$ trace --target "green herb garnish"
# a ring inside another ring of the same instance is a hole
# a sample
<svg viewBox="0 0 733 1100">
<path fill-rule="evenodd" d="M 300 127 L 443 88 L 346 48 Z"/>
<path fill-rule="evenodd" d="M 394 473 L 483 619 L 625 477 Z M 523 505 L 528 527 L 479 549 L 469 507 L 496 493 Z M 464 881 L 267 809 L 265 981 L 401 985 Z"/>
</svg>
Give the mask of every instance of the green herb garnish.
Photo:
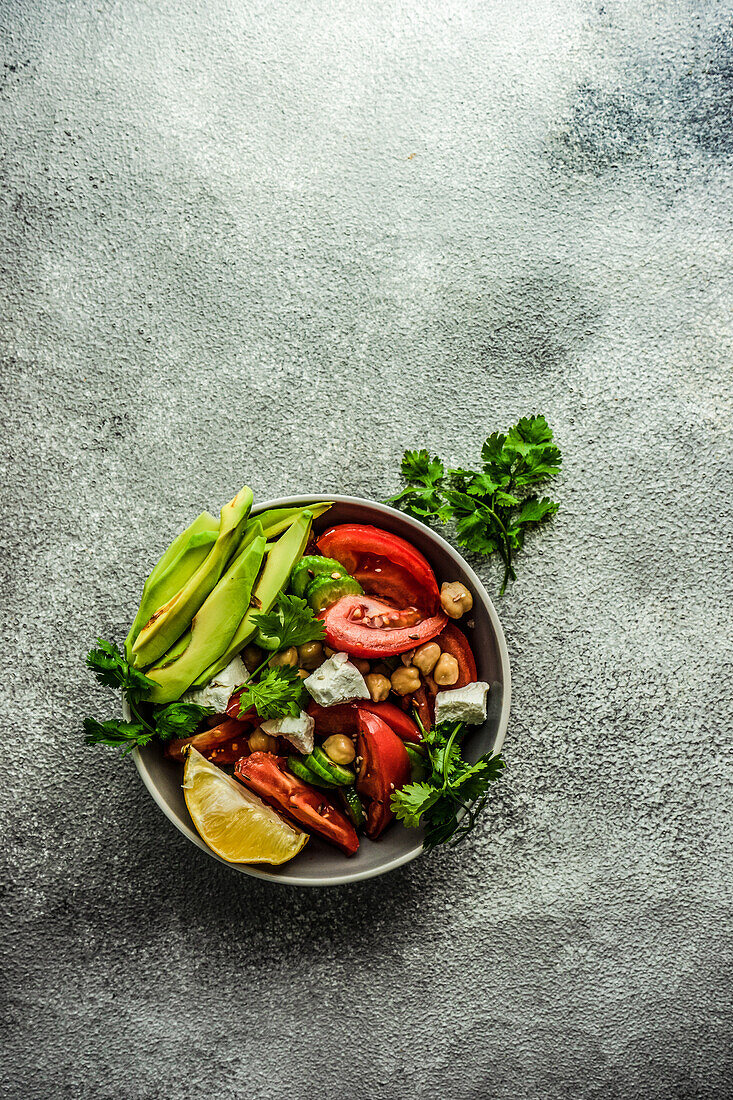
<svg viewBox="0 0 733 1100">
<path fill-rule="evenodd" d="M 408 486 L 388 501 L 423 521 L 455 522 L 458 543 L 467 549 L 485 555 L 498 553 L 504 564 L 504 574 L 501 589 L 502 595 L 510 578 L 515 580 L 514 557 L 523 545 L 527 530 L 545 521 L 558 511 L 558 504 L 547 497 L 539 497 L 532 489 L 559 472 L 562 458 L 546 420 L 542 415 L 522 419 L 505 434 L 495 432 L 486 439 L 481 452 L 482 465 L 479 471 L 445 467 L 438 457 L 431 457 L 427 450 L 405 451 L 400 471 Z"/>
<path fill-rule="evenodd" d="M 460 742 L 467 728 L 463 723 L 445 723 L 423 734 L 432 771 L 429 778 L 423 782 L 409 784 L 392 794 L 391 806 L 398 820 L 408 827 L 426 826 L 425 845 L 427 851 L 451 839 L 453 845 L 459 843 L 472 830 L 485 803 L 490 783 L 499 778 L 505 764 L 501 756 L 485 755 L 472 764 L 464 760 L 461 753 Z"/>
<path fill-rule="evenodd" d="M 277 666 L 268 669 L 258 681 L 252 679 L 245 684 L 240 695 L 240 716 L 246 713 L 249 709 L 254 708 L 259 718 L 265 720 L 300 715 L 303 695 L 302 681 L 298 675 L 298 670 L 289 666 Z"/>
<path fill-rule="evenodd" d="M 281 650 L 304 644 L 311 641 L 321 641 L 324 636 L 324 627 L 305 600 L 295 595 L 288 595 L 281 592 L 278 596 L 273 610 L 253 617 L 259 632 L 271 641 L 270 649 Z"/>
<path fill-rule="evenodd" d="M 85 742 L 92 745 L 99 744 L 123 748 L 123 756 L 136 747 L 145 747 L 156 735 L 163 740 L 188 737 L 193 733 L 203 717 L 212 713 L 211 709 L 194 704 L 178 701 L 153 711 L 151 722 L 140 712 L 138 705 L 156 684 L 129 664 L 117 646 L 102 639 L 97 639 L 98 648 L 90 650 L 86 662 L 100 683 L 120 690 L 131 711 L 133 721 L 115 720 L 101 722 L 88 718 L 84 720 Z"/>
</svg>

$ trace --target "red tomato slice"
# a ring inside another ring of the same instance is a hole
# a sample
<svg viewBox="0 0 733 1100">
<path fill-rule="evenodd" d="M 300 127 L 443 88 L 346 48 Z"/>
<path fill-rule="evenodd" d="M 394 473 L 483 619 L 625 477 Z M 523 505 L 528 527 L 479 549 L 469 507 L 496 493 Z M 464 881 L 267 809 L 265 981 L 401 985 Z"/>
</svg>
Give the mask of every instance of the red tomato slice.
<svg viewBox="0 0 733 1100">
<path fill-rule="evenodd" d="M 394 817 L 390 802 L 393 791 L 409 783 L 411 778 L 411 767 L 409 757 L 402 741 L 379 716 L 369 711 L 359 710 L 358 714 L 359 730 L 357 741 L 357 752 L 362 761 L 356 783 L 357 793 L 368 801 L 365 833 L 371 839 L 377 839 Z"/>
<path fill-rule="evenodd" d="M 318 540 L 318 548 L 323 555 L 338 560 L 361 584 L 367 594 L 373 594 L 393 601 L 398 606 L 414 605 L 428 615 L 433 615 L 439 607 L 439 592 L 434 573 L 427 559 L 405 539 L 374 526 L 355 524 L 344 524 L 328 529 Z"/>
<path fill-rule="evenodd" d="M 229 717 L 241 721 L 257 721 L 256 711 L 252 708 L 243 715 L 240 715 L 240 703 L 241 689 L 231 696 L 226 708 L 226 712 Z"/>
<path fill-rule="evenodd" d="M 283 759 L 268 753 L 257 752 L 238 761 L 234 773 L 236 778 L 284 816 L 295 821 L 309 831 L 317 834 L 338 847 L 348 855 L 352 855 L 359 849 L 359 839 L 352 825 L 340 811 L 323 794 L 291 774 L 286 768 Z"/>
<path fill-rule="evenodd" d="M 313 701 L 308 707 L 308 712 L 315 720 L 317 733 L 322 736 L 328 736 L 335 733 L 355 734 L 358 730 L 358 710 L 365 710 L 375 714 L 388 724 L 401 740 L 416 743 L 423 739 L 418 726 L 410 716 L 390 702 L 374 702 L 360 700 L 354 703 L 336 705 L 331 707 L 322 707 Z"/>
<path fill-rule="evenodd" d="M 244 747 L 239 755 L 249 752 L 246 738 L 247 726 L 241 722 L 232 719 L 228 719 L 218 725 L 185 739 L 179 739 L 168 742 L 165 752 L 170 758 L 182 761 L 185 757 L 185 749 L 188 745 L 192 745 L 205 756 L 210 757 L 211 751 L 229 741 L 238 739 Z"/>
<path fill-rule="evenodd" d="M 400 612 L 387 603 L 370 596 L 354 596 L 343 596 L 318 616 L 324 623 L 326 642 L 331 648 L 364 658 L 397 655 L 422 644 L 431 639 L 443 629 L 447 621 L 443 612 L 421 620 L 414 607 Z"/>
<path fill-rule="evenodd" d="M 459 666 L 459 674 L 458 681 L 450 688 L 459 688 L 477 681 L 477 671 L 475 659 L 468 640 L 459 628 L 453 622 L 448 622 L 444 629 L 435 639 L 440 646 L 442 651 L 454 656 Z"/>
</svg>

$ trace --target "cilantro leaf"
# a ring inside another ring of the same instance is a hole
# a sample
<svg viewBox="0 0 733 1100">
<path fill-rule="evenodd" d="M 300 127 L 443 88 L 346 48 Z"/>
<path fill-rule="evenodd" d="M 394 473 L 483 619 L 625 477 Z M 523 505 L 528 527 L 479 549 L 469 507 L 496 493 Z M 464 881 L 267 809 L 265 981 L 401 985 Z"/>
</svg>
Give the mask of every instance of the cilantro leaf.
<svg viewBox="0 0 733 1100">
<path fill-rule="evenodd" d="M 445 507 L 441 499 L 440 490 L 444 476 L 444 467 L 440 459 L 436 457 L 431 458 L 428 451 L 423 449 L 419 451 L 405 451 L 401 465 L 401 473 L 408 487 L 391 498 L 389 502 L 397 504 L 407 512 L 421 519 L 434 517 L 446 522 Z"/>
<path fill-rule="evenodd" d="M 522 524 L 535 523 L 539 523 L 550 516 L 556 513 L 559 505 L 548 498 L 541 498 L 531 497 L 526 500 L 523 505 L 518 518 L 518 522 Z"/>
<path fill-rule="evenodd" d="M 155 732 L 162 740 L 187 738 L 192 735 L 204 717 L 213 713 L 212 709 L 195 704 L 178 701 L 172 703 L 157 711 L 154 716 Z"/>
<path fill-rule="evenodd" d="M 426 826 L 425 845 L 428 850 L 453 838 L 455 843 L 459 842 L 474 826 L 485 801 L 490 783 L 499 778 L 505 764 L 500 756 L 485 755 L 472 764 L 464 760 L 460 746 L 466 727 L 462 724 L 445 723 L 424 733 L 424 739 L 430 761 L 431 773 L 425 781 L 409 784 L 392 794 L 391 806 L 398 820 L 408 827 Z"/>
<path fill-rule="evenodd" d="M 113 721 L 99 722 L 87 717 L 83 723 L 85 734 L 85 743 L 90 745 L 101 744 L 108 746 L 123 748 L 123 755 L 126 755 L 136 747 L 143 747 L 151 741 L 154 734 L 140 722 Z"/>
<path fill-rule="evenodd" d="M 277 666 L 266 670 L 258 681 L 248 681 L 240 694 L 240 715 L 254 707 L 260 718 L 265 720 L 291 716 L 297 717 L 300 713 L 303 693 L 302 681 L 298 675 L 298 670 L 288 666 Z"/>
<path fill-rule="evenodd" d="M 98 681 L 108 687 L 119 688 L 130 703 L 139 702 L 147 696 L 155 684 L 142 673 L 130 665 L 115 644 L 97 638 L 98 648 L 91 650 L 86 659 L 87 666 L 93 671 Z"/>
<path fill-rule="evenodd" d="M 439 484 L 444 474 L 443 464 L 438 457 L 431 458 L 428 451 L 424 449 L 419 451 L 405 451 L 401 466 L 402 477 L 411 485 L 421 484 L 427 487 L 433 487 Z"/>
<path fill-rule="evenodd" d="M 408 486 L 387 501 L 423 521 L 438 520 L 455 524 L 458 543 L 467 549 L 487 556 L 497 553 L 504 564 L 503 593 L 509 580 L 515 578 L 514 557 L 524 544 L 527 531 L 555 514 L 559 506 L 547 497 L 540 498 L 532 491 L 536 486 L 559 473 L 562 459 L 551 429 L 542 415 L 522 418 L 505 433 L 495 432 L 487 437 L 481 449 L 482 469 L 446 468 L 438 457 L 431 457 L 427 450 L 405 451 L 400 471 Z"/>
<path fill-rule="evenodd" d="M 318 619 L 305 600 L 297 596 L 280 593 L 273 610 L 255 616 L 254 620 L 259 632 L 273 642 L 273 648 L 280 650 L 303 644 L 310 641 L 321 641 L 325 635 L 322 621 Z"/>
<path fill-rule="evenodd" d="M 428 783 L 422 782 L 409 784 L 394 793 L 392 797 L 392 807 L 398 820 L 402 822 L 408 827 L 418 827 L 421 816 L 435 804 L 441 796 L 439 790 Z"/>
</svg>

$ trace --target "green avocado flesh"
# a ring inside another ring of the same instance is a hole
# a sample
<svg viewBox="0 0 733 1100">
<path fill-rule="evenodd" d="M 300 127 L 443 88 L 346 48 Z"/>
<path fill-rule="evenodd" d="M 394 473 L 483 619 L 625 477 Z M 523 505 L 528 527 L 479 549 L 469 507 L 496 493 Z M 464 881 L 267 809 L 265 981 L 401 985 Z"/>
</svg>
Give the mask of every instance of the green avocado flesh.
<svg viewBox="0 0 733 1100">
<path fill-rule="evenodd" d="M 146 675 L 158 685 L 150 692 L 150 700 L 155 703 L 165 703 L 179 698 L 201 672 L 220 656 L 229 643 L 249 605 L 252 589 L 258 574 L 264 553 L 265 537 L 259 535 L 231 566 L 196 614 L 191 624 L 189 642 L 178 659 L 146 671 Z"/>
<path fill-rule="evenodd" d="M 125 643 L 125 653 L 127 660 L 131 659 L 133 645 L 139 633 L 154 613 L 176 594 L 198 569 L 208 554 L 218 535 L 218 520 L 208 512 L 203 512 L 190 526 L 177 537 L 152 570 L 144 585 L 140 606 Z"/>
<path fill-rule="evenodd" d="M 196 571 L 176 594 L 156 610 L 146 624 L 140 631 L 132 647 L 133 664 L 138 668 L 143 668 L 154 663 L 165 654 L 188 627 L 201 606 L 216 586 L 243 535 L 253 498 L 252 491 L 246 487 L 221 509 L 219 532 L 216 540 L 207 556 Z"/>
<path fill-rule="evenodd" d="M 296 506 L 286 508 L 270 509 L 258 514 L 254 517 L 262 523 L 264 533 L 269 540 L 287 530 L 295 520 L 299 518 L 305 509 L 302 507 Z M 323 514 L 332 506 L 332 502 L 320 502 L 308 505 L 308 509 L 315 519 Z"/>
<path fill-rule="evenodd" d="M 313 514 L 307 509 L 303 509 L 298 517 L 290 526 L 266 556 L 265 565 L 252 593 L 251 605 L 241 620 L 226 649 L 220 657 L 206 668 L 194 682 L 193 687 L 204 686 L 250 641 L 256 630 L 256 616 L 270 610 L 278 594 L 285 586 L 294 564 L 301 556 L 310 534 Z"/>
</svg>

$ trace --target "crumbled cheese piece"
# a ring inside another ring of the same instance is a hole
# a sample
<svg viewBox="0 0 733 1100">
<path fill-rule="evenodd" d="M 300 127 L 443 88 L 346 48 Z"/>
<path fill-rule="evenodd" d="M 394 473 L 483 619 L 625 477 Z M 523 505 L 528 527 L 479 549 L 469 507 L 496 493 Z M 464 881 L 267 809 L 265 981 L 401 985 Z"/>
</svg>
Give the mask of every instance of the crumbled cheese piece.
<svg viewBox="0 0 733 1100">
<path fill-rule="evenodd" d="M 435 700 L 435 725 L 445 722 L 463 722 L 467 724 L 479 724 L 486 720 L 487 702 L 487 695 L 491 686 L 485 682 L 475 682 L 458 689 L 447 690 L 437 693 Z"/>
<path fill-rule="evenodd" d="M 349 661 L 348 653 L 340 652 L 324 662 L 311 676 L 304 680 L 304 685 L 316 702 L 320 705 L 326 707 L 348 702 L 357 699 L 369 699 L 370 695 L 364 678 L 356 666 Z"/>
<path fill-rule="evenodd" d="M 225 713 L 229 699 L 236 689 L 249 680 L 249 674 L 241 658 L 237 656 L 204 687 L 197 690 L 190 690 L 182 696 L 182 701 L 193 703 L 213 709 L 216 714 Z"/>
<path fill-rule="evenodd" d="M 301 711 L 299 718 L 290 716 L 266 721 L 261 724 L 262 730 L 271 737 L 281 736 L 285 738 L 300 752 L 306 755 L 312 752 L 314 747 L 314 730 L 315 724 L 314 719 L 305 712 Z"/>
</svg>

